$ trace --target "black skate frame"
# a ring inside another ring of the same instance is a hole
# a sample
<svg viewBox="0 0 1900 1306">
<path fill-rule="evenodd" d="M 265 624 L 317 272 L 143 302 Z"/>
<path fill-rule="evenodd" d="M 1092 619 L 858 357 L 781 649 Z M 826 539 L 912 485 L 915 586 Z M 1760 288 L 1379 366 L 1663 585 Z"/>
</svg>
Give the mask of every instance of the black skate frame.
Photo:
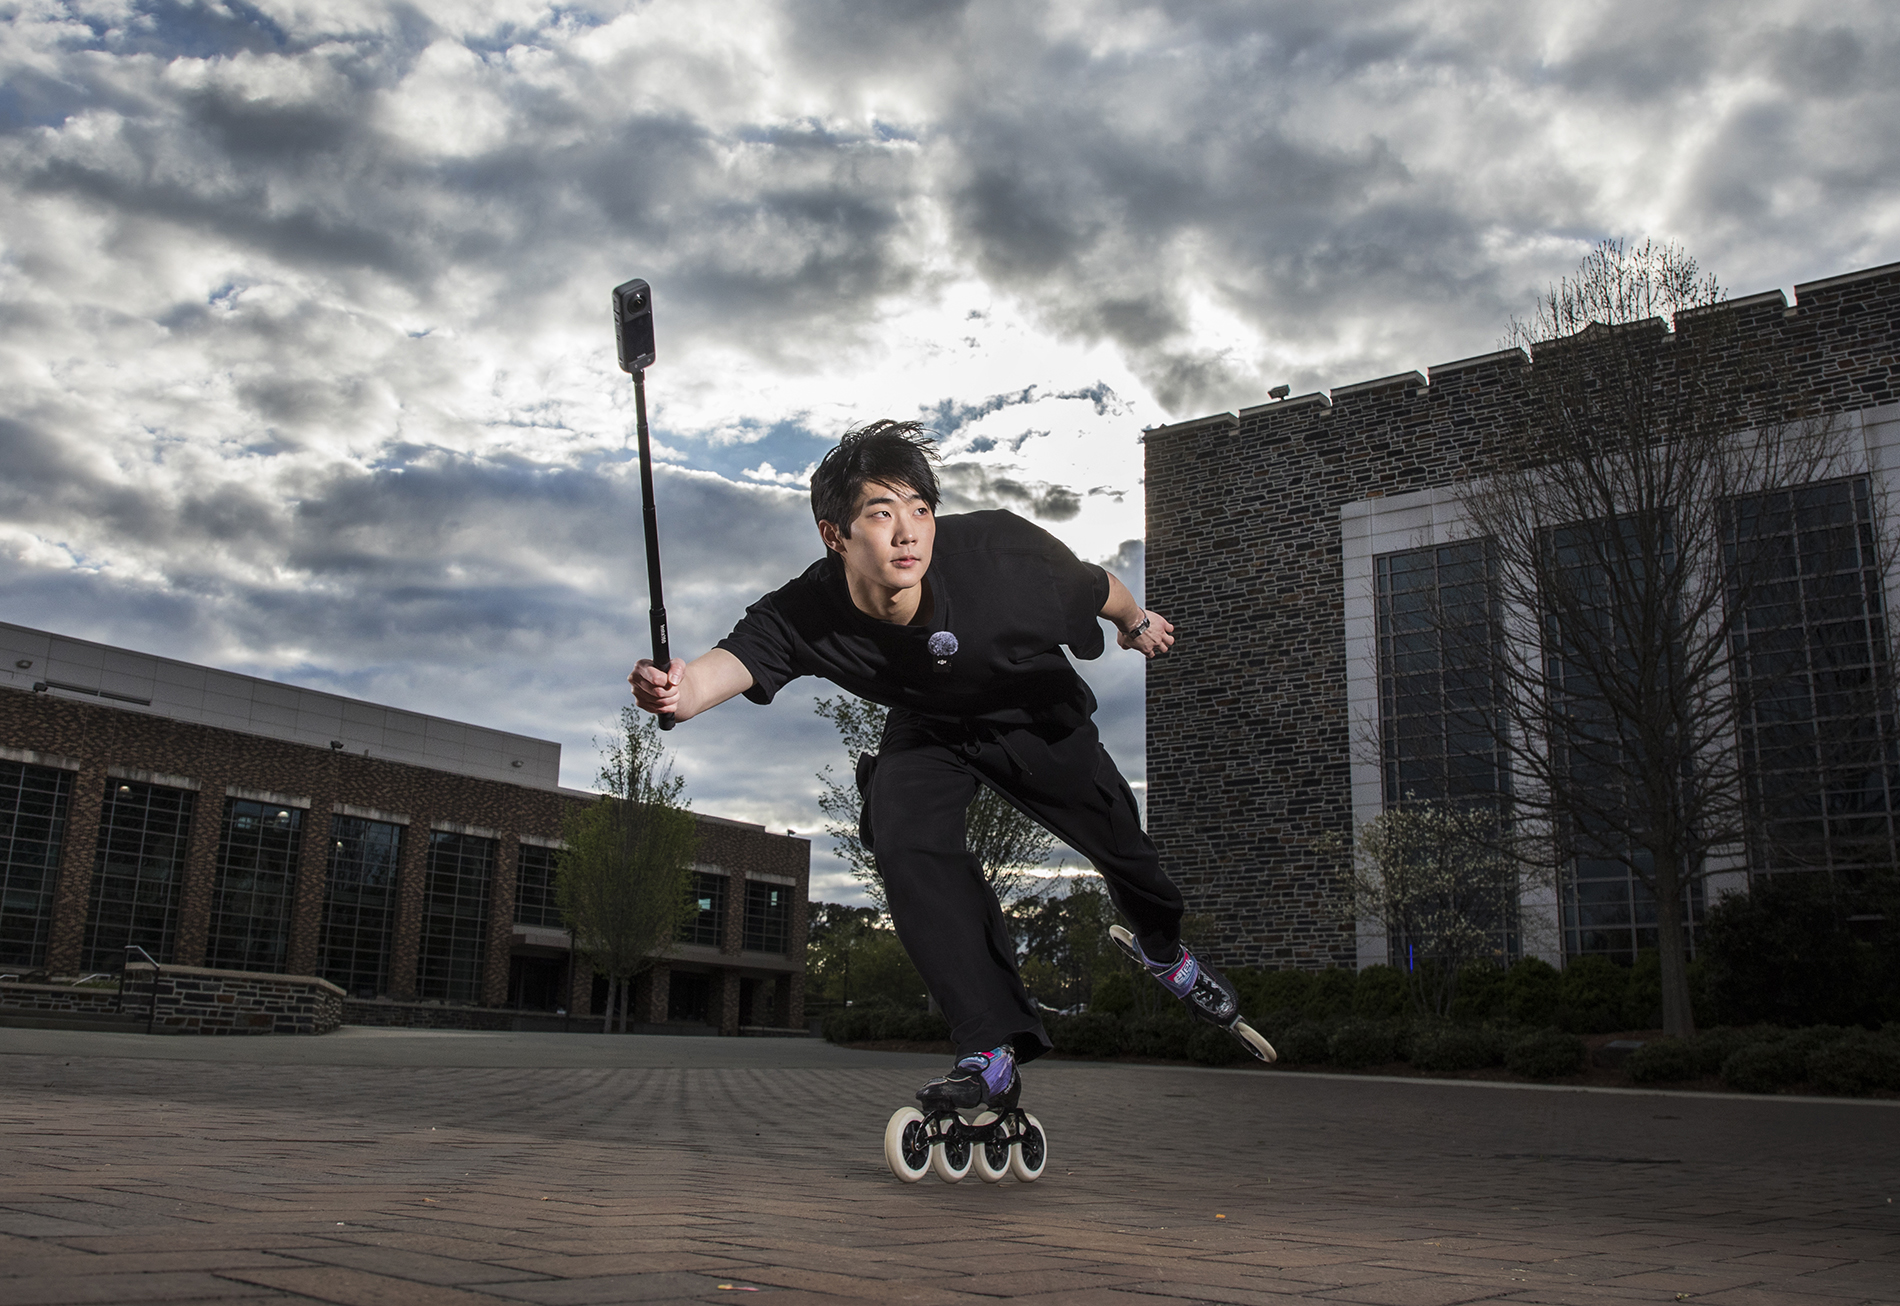
<svg viewBox="0 0 1900 1306">
<path fill-rule="evenodd" d="M 919 1169 L 927 1162 L 932 1146 L 942 1143 L 958 1168 L 962 1165 L 962 1154 L 997 1141 L 1006 1149 L 1017 1142 L 1028 1146 L 1032 1137 L 1025 1111 L 1017 1104 L 998 1114 L 994 1120 L 981 1125 L 966 1123 L 954 1108 L 939 1106 L 924 1109 L 924 1120 L 914 1123 L 915 1135 L 907 1128 L 904 1139 L 905 1160 Z M 988 1113 L 984 1107 L 977 1114 Z"/>
</svg>

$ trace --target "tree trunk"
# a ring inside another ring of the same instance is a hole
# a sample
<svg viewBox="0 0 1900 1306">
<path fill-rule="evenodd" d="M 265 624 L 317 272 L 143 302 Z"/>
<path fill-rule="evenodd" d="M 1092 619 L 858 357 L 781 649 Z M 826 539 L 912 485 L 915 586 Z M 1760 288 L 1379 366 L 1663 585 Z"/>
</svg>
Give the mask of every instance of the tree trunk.
<svg viewBox="0 0 1900 1306">
<path fill-rule="evenodd" d="M 1664 1033 L 1686 1039 L 1696 1033 L 1687 975 L 1688 960 L 1684 926 L 1683 879 L 1679 862 L 1658 853 L 1656 861 L 1655 891 L 1658 911 L 1658 940 Z"/>
<path fill-rule="evenodd" d="M 621 982 L 617 977 L 610 976 L 608 993 L 606 999 L 606 1010 L 603 1028 L 606 1033 L 617 1033 L 616 1026 L 619 993 Z"/>
</svg>

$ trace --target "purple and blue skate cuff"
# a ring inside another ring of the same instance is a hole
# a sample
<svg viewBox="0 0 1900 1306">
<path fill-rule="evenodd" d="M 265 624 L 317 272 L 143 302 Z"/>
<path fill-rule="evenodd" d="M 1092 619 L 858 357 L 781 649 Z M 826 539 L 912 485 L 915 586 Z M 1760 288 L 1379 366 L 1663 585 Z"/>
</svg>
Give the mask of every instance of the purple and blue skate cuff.
<svg viewBox="0 0 1900 1306">
<path fill-rule="evenodd" d="M 1008 1045 L 1002 1045 L 987 1053 L 972 1054 L 959 1060 L 958 1067 L 977 1070 L 981 1073 L 988 1097 L 999 1095 L 1008 1089 L 1014 1077 L 1014 1050 Z"/>
<path fill-rule="evenodd" d="M 1153 974 L 1177 997 L 1183 998 L 1193 990 L 1199 971 L 1198 962 L 1190 951 L 1183 945 L 1180 958 L 1170 965 L 1158 965 L 1152 962 L 1148 963 Z"/>
</svg>

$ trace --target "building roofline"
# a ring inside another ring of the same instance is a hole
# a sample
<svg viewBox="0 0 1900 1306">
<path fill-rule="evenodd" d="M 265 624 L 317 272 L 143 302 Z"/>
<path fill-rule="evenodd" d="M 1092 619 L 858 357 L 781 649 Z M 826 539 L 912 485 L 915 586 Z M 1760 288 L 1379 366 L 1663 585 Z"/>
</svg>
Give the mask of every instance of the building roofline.
<svg viewBox="0 0 1900 1306">
<path fill-rule="evenodd" d="M 1812 292 L 1830 289 L 1856 282 L 1900 274 L 1900 261 L 1819 280 L 1796 284 L 1794 288 L 1797 305 Z"/>
<path fill-rule="evenodd" d="M 1402 386 L 1424 387 L 1428 384 L 1427 377 L 1415 370 L 1334 388 L 1330 392 L 1330 398 L 1335 404 L 1343 396 Z"/>
<path fill-rule="evenodd" d="M 1289 410 L 1317 406 L 1323 409 L 1331 409 L 1332 400 L 1326 391 L 1316 391 L 1239 410 L 1241 417 L 1250 417 L 1267 412 Z"/>
<path fill-rule="evenodd" d="M 1429 376 L 1434 383 L 1440 375 L 1446 375 L 1496 363 L 1509 362 L 1529 364 L 1529 355 L 1521 347 L 1513 346 L 1508 348 L 1432 366 L 1427 369 Z"/>
<path fill-rule="evenodd" d="M 1431 366 L 1422 377 L 1416 370 L 1238 409 L 1238 419 L 1248 419 L 1270 412 L 1315 406 L 1330 407 L 1338 398 L 1401 385 L 1425 388 L 1443 376 L 1487 365 L 1505 363 L 1529 364 L 1530 358 L 1525 349 L 1514 347 Z M 1900 261 L 1794 286 L 1797 306 L 1813 293 L 1900 274 Z M 1686 310 L 1675 315 L 1679 320 L 1719 309 L 1788 308 L 1787 295 L 1779 288 L 1727 300 L 1704 309 Z M 1206 427 L 1236 423 L 1236 413 L 1220 413 L 1151 429 L 1144 435 L 1182 434 Z M 1657 317 L 1657 327 L 1666 332 L 1669 326 Z"/>
<path fill-rule="evenodd" d="M 1144 439 L 1152 438 L 1157 436 L 1185 434 L 1199 429 L 1213 427 L 1233 427 L 1238 425 L 1238 417 L 1232 412 L 1222 412 L 1180 422 L 1149 428 L 1143 432 Z"/>
</svg>

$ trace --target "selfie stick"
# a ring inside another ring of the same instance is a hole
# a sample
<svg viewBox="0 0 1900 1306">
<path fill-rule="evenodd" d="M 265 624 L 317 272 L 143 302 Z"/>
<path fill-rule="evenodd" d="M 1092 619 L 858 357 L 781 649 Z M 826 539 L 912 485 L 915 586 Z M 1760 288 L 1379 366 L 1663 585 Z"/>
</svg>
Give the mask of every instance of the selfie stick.
<svg viewBox="0 0 1900 1306">
<path fill-rule="evenodd" d="M 643 371 L 656 360 L 650 287 L 643 279 L 633 279 L 613 289 L 613 300 L 616 341 L 620 367 L 632 375 L 635 389 L 637 443 L 641 483 L 643 520 L 650 598 L 649 614 L 654 664 L 665 673 L 670 667 L 669 637 L 662 593 L 657 517 L 653 492 L 649 437 Z M 660 713 L 659 728 L 670 731 L 676 722 L 673 713 Z"/>
</svg>

